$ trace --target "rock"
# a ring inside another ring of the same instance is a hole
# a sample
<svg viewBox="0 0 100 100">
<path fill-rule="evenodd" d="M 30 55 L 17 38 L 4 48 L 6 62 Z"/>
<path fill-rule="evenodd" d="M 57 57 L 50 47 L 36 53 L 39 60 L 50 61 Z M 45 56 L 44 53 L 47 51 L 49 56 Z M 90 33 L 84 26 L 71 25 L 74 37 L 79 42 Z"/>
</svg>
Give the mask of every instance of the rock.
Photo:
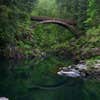
<svg viewBox="0 0 100 100">
<path fill-rule="evenodd" d="M 60 67 L 59 70 L 68 71 L 68 67 Z"/>
<path fill-rule="evenodd" d="M 67 71 L 69 69 L 67 67 L 63 67 L 62 69 L 63 71 Z"/>
<path fill-rule="evenodd" d="M 8 98 L 4 97 L 0 97 L 0 100 L 10 100 Z"/>
<path fill-rule="evenodd" d="M 100 68 L 100 63 L 96 64 L 95 63 L 94 68 Z"/>
<path fill-rule="evenodd" d="M 76 67 L 77 68 L 80 70 L 87 70 L 87 68 L 86 64 L 77 64 Z"/>
<path fill-rule="evenodd" d="M 67 67 L 69 68 L 73 67 L 71 66 L 71 65 Z"/>
<path fill-rule="evenodd" d="M 82 76 L 79 74 L 81 73 L 75 70 L 71 71 L 64 71 L 62 70 L 56 73 L 59 75 L 62 75 L 70 77 L 74 77 L 74 78 Z"/>
<path fill-rule="evenodd" d="M 97 63 L 100 63 L 100 60 L 96 60 Z"/>
<path fill-rule="evenodd" d="M 75 65 L 71 65 L 67 67 L 64 67 L 59 69 L 60 71 L 56 73 L 59 75 L 64 76 L 78 78 L 76 77 L 86 78 L 91 77 L 92 78 L 96 77 L 97 80 L 97 78 L 100 79 L 100 60 L 97 60 L 91 63 L 91 62 L 86 63 L 82 62 L 78 63 L 80 64 Z"/>
</svg>

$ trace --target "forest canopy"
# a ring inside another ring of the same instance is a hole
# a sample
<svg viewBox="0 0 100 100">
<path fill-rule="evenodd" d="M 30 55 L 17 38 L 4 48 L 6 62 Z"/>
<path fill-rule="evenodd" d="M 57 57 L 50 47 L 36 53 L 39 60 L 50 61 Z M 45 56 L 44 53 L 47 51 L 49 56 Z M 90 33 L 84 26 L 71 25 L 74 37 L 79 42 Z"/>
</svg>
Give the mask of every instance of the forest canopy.
<svg viewBox="0 0 100 100">
<path fill-rule="evenodd" d="M 76 44 L 74 44 L 75 48 L 79 51 L 76 52 L 80 52 L 80 46 L 84 44 L 84 40 L 87 44 L 86 47 L 83 47 L 84 50 L 87 47 L 86 51 L 92 47 L 99 47 L 100 41 L 100 35 L 99 37 L 100 29 L 100 11 L 99 0 L 0 0 L 0 55 L 11 57 L 13 57 L 17 51 L 17 53 L 19 53 L 23 55 L 33 55 L 33 53 L 34 49 L 37 53 L 42 51 L 47 52 L 48 50 L 50 51 L 54 51 L 60 48 L 69 48 L 69 52 L 70 51 L 74 49 L 70 46 L 71 42 L 69 41 L 75 41 Z M 33 16 L 44 16 L 54 18 L 58 18 L 68 20 L 73 20 L 77 22 L 77 29 L 84 32 L 81 34 L 86 35 L 79 38 L 80 39 L 75 39 L 74 35 L 67 29 L 64 28 L 57 25 L 50 24 L 42 25 L 30 20 L 32 15 Z M 38 25 L 35 29 L 34 30 L 35 25 Z M 13 50 L 13 54 L 11 53 Z"/>
</svg>

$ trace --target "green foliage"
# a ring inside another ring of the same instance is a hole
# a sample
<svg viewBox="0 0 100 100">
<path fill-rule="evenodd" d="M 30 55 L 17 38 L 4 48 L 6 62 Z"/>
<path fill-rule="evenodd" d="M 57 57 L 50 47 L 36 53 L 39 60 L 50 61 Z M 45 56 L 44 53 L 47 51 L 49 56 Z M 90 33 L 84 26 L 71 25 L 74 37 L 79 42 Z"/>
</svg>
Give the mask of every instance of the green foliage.
<svg viewBox="0 0 100 100">
<path fill-rule="evenodd" d="M 87 8 L 88 4 L 87 0 L 56 0 L 58 7 L 58 16 L 62 18 L 69 19 L 73 19 L 77 21 L 77 26 L 82 29 L 86 29 L 84 28 L 85 26 L 84 22 L 87 18 Z"/>
<path fill-rule="evenodd" d="M 5 44 L 11 42 L 13 39 L 14 34 L 15 30 L 14 29 L 15 24 L 14 22 L 13 24 L 11 19 L 13 18 L 13 13 L 11 9 L 6 6 L 2 5 L 1 7 L 0 5 L 0 13 L 1 11 L 0 16 L 0 41 L 1 39 L 0 43 L 3 47 L 3 44 L 5 47 Z"/>
<path fill-rule="evenodd" d="M 32 9 L 33 0 L 32 2 L 32 0 L 28 1 L 24 0 L 19 0 L 19 2 L 16 0 L 5 0 L 7 1 L 2 1 L 0 7 L 0 34 L 2 34 L 2 36 L 1 38 L 5 41 L 7 35 L 7 41 L 11 42 L 10 41 L 10 40 L 14 41 L 14 37 L 16 33 L 17 34 L 20 32 L 19 27 L 21 27 L 19 26 L 24 27 L 24 31 L 27 27 L 30 27 L 28 26 L 30 22 L 29 21 L 29 15 Z M 3 37 L 5 37 L 5 39 L 3 38 L 2 37 Z"/>
<path fill-rule="evenodd" d="M 100 24 L 100 11 L 99 0 L 88 0 L 89 4 L 88 2 L 88 6 L 87 13 L 88 17 L 86 21 L 86 23 L 87 23 L 91 26 L 96 26 Z"/>
<path fill-rule="evenodd" d="M 48 25 L 41 25 L 37 27 L 34 31 L 33 35 L 35 38 L 37 46 L 44 50 L 49 49 L 51 49 L 53 45 L 59 45 L 72 38 L 73 37 L 73 33 L 72 35 L 68 30 L 66 30 L 63 28 L 56 25 L 51 25 L 53 24 L 46 26 Z"/>
<path fill-rule="evenodd" d="M 87 35 L 99 36 L 100 30 L 100 24 L 98 27 L 94 27 L 90 29 L 87 31 Z"/>
<path fill-rule="evenodd" d="M 7 48 L 7 46 L 10 46 L 10 48 L 15 47 L 20 48 L 21 50 L 25 55 L 30 54 L 32 53 L 33 49 L 40 52 L 42 49 L 42 51 L 46 51 L 50 50 L 52 51 L 58 49 L 68 48 L 69 51 L 73 52 L 74 49 L 76 52 L 79 56 L 83 48 L 85 53 L 93 47 L 99 47 L 100 41 L 99 32 L 100 34 L 99 15 L 99 1 L 97 0 L 71 0 L 24 0 L 1 0 L 0 3 L 0 49 L 4 49 L 3 50 Z M 66 29 L 65 28 L 50 24 L 51 25 L 40 25 L 34 30 L 33 30 L 29 27 L 33 24 L 34 25 L 38 23 L 32 22 L 31 24 L 30 20 L 30 16 L 32 15 L 33 16 L 47 16 L 56 18 L 73 19 L 77 21 L 77 27 L 84 31 L 85 28 L 86 34 L 85 36 L 82 36 L 78 39 L 73 38 L 74 35 Z"/>
<path fill-rule="evenodd" d="M 100 26 L 96 27 L 92 27 L 94 28 L 88 30 L 87 33 L 87 39 L 88 43 L 92 44 L 93 47 L 100 47 L 100 34 L 99 36 L 100 32 Z"/>
<path fill-rule="evenodd" d="M 57 7 L 56 0 L 50 0 L 52 1 L 48 0 L 38 0 L 37 3 L 37 4 L 35 8 L 32 13 L 32 15 L 45 16 L 50 16 L 54 17 L 57 16 Z"/>
</svg>

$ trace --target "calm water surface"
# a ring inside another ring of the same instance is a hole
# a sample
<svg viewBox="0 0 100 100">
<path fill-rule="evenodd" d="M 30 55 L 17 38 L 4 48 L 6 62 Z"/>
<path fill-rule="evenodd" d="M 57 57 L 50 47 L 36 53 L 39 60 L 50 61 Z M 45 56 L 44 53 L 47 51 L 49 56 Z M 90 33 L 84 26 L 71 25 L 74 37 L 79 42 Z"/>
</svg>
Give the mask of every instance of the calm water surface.
<svg viewBox="0 0 100 100">
<path fill-rule="evenodd" d="M 57 75 L 56 72 L 58 68 L 58 67 L 69 64 L 71 62 L 67 61 L 63 61 L 59 59 L 52 57 L 50 57 L 45 59 L 25 60 L 20 61 L 6 60 L 0 60 L 0 98 L 1 96 L 5 96 L 7 97 L 11 100 L 100 100 L 100 81 L 91 79 L 89 80 L 76 79 L 68 78 L 60 76 Z"/>
</svg>

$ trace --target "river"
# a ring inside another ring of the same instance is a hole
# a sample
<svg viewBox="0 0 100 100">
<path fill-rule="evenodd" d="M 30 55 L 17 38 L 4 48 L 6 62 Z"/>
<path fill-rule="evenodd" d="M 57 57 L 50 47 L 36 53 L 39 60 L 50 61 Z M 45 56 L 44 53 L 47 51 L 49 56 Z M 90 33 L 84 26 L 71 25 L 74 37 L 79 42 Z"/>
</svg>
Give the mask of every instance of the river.
<svg viewBox="0 0 100 100">
<path fill-rule="evenodd" d="M 100 81 L 93 79 L 85 79 L 73 78 L 69 78 L 57 75 L 56 73 L 59 67 L 66 65 L 66 66 L 70 64 L 71 62 L 67 60 L 65 61 L 55 57 L 50 57 L 43 59 L 25 60 L 8 60 L 0 59 L 0 97 L 6 97 L 10 99 L 8 100 L 100 100 Z"/>
</svg>

